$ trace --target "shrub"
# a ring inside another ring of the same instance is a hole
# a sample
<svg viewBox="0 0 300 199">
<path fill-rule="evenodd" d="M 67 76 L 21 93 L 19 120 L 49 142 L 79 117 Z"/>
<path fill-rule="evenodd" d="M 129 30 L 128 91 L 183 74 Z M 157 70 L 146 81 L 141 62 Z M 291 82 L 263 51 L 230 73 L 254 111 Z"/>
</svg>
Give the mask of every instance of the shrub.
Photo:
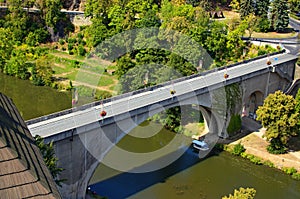
<svg viewBox="0 0 300 199">
<path fill-rule="evenodd" d="M 84 35 L 83 34 L 79 32 L 77 35 L 77 36 L 79 39 L 83 39 Z"/>
<path fill-rule="evenodd" d="M 253 155 L 249 155 L 248 158 L 251 162 L 257 165 L 261 165 L 262 164 L 262 160 L 260 158 Z"/>
<path fill-rule="evenodd" d="M 277 139 L 273 139 L 269 142 L 271 143 L 267 146 L 267 151 L 272 154 L 283 154 L 287 152 L 287 148 L 278 140 Z"/>
<path fill-rule="evenodd" d="M 64 45 L 65 44 L 65 40 L 63 39 L 59 39 L 59 43 L 60 45 Z"/>
<path fill-rule="evenodd" d="M 73 44 L 72 43 L 68 43 L 68 51 L 71 51 L 73 48 Z"/>
<path fill-rule="evenodd" d="M 74 68 L 80 68 L 80 62 L 76 60 L 71 60 L 71 67 Z"/>
<path fill-rule="evenodd" d="M 233 155 L 241 155 L 241 152 L 242 154 L 245 150 L 244 146 L 240 143 L 236 144 L 231 152 Z"/>
<path fill-rule="evenodd" d="M 83 56 L 86 54 L 86 51 L 82 45 L 79 45 L 78 48 L 78 55 Z"/>
<path fill-rule="evenodd" d="M 292 178 L 296 180 L 300 180 L 300 173 L 293 173 L 292 176 Z"/>
<path fill-rule="evenodd" d="M 75 44 L 77 42 L 76 38 L 68 38 L 68 43 L 71 44 Z"/>
<path fill-rule="evenodd" d="M 289 175 L 294 175 L 292 174 L 297 173 L 297 170 L 293 167 L 284 167 L 282 168 L 283 172 L 284 172 Z"/>
</svg>

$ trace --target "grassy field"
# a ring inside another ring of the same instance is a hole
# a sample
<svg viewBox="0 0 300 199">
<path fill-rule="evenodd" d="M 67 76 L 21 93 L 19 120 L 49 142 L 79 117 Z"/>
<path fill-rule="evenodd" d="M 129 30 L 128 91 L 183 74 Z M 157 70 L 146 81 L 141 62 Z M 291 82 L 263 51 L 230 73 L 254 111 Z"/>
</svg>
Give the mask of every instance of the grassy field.
<svg viewBox="0 0 300 199">
<path fill-rule="evenodd" d="M 95 91 L 96 98 L 105 98 L 116 94 L 115 88 L 118 82 L 116 75 L 110 74 L 105 70 L 114 71 L 115 69 L 115 65 L 111 63 L 100 60 L 96 58 L 88 58 L 76 55 L 69 55 L 68 53 L 56 50 L 54 50 L 50 53 L 50 57 L 53 64 L 51 68 L 55 71 L 54 75 L 57 79 L 57 81 L 60 85 L 60 88 L 65 88 L 69 86 L 71 80 L 74 87 L 83 86 L 90 89 L 80 89 L 84 92 L 89 93 L 91 92 L 85 91 L 91 89 Z"/>
</svg>

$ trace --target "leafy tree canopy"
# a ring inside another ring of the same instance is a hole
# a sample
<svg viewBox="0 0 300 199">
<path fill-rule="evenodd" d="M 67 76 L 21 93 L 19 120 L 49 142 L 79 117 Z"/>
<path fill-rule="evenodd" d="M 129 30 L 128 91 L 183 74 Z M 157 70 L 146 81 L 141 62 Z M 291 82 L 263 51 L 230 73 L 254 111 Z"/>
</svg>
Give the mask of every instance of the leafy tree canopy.
<svg viewBox="0 0 300 199">
<path fill-rule="evenodd" d="M 253 188 L 242 188 L 242 187 L 237 190 L 237 189 L 234 190 L 234 194 L 232 195 L 231 193 L 229 196 L 225 196 L 221 198 L 223 199 L 254 199 L 256 192 L 257 191 Z"/>
<path fill-rule="evenodd" d="M 59 174 L 64 170 L 56 165 L 58 160 L 55 156 L 53 142 L 47 143 L 49 144 L 44 143 L 44 139 L 41 136 L 37 135 L 33 138 L 35 138 L 35 142 L 38 147 L 40 150 L 43 157 L 44 161 L 50 172 L 57 185 L 60 185 L 60 183 L 66 180 L 58 180 L 57 178 Z"/>
<path fill-rule="evenodd" d="M 295 108 L 297 103 L 295 99 L 291 95 L 286 95 L 281 91 L 277 91 L 273 94 L 270 94 L 264 101 L 263 106 L 259 106 L 258 110 L 256 112 L 257 116 L 257 120 L 261 121 L 263 126 L 267 129 L 264 136 L 268 139 L 267 140 L 271 141 L 271 144 L 277 145 L 279 149 L 286 146 L 287 142 L 291 136 L 297 135 L 298 131 L 299 113 L 297 113 Z"/>
</svg>

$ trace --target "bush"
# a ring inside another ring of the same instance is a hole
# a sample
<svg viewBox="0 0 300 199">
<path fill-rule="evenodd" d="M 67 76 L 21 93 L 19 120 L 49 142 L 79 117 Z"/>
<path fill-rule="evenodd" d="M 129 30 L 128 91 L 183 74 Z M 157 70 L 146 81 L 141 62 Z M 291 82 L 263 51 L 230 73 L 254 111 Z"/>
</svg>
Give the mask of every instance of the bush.
<svg viewBox="0 0 300 199">
<path fill-rule="evenodd" d="M 59 39 L 59 43 L 60 45 L 64 45 L 65 44 L 65 40 L 63 39 Z"/>
<path fill-rule="evenodd" d="M 73 44 L 72 43 L 68 43 L 68 51 L 72 51 L 73 49 Z"/>
<path fill-rule="evenodd" d="M 68 43 L 71 44 L 75 44 L 77 42 L 76 38 L 68 38 Z"/>
<path fill-rule="evenodd" d="M 300 173 L 293 173 L 292 176 L 292 178 L 296 180 L 300 180 Z"/>
<path fill-rule="evenodd" d="M 259 32 L 268 32 L 270 28 L 270 23 L 268 19 L 266 18 L 259 18 L 258 21 L 258 23 L 256 27 L 256 31 Z"/>
<path fill-rule="evenodd" d="M 71 67 L 74 68 L 80 68 L 80 62 L 76 60 L 71 60 Z"/>
<path fill-rule="evenodd" d="M 257 165 L 261 165 L 262 164 L 262 160 L 260 158 L 253 155 L 248 155 L 248 159 L 253 163 Z"/>
<path fill-rule="evenodd" d="M 237 143 L 239 144 L 236 144 L 231 152 L 233 155 L 241 155 L 241 153 L 243 153 L 246 149 L 244 147 L 241 143 Z"/>
<path fill-rule="evenodd" d="M 297 170 L 293 167 L 284 167 L 282 168 L 283 172 L 284 172 L 289 175 L 294 175 L 292 174 L 297 173 Z"/>
<path fill-rule="evenodd" d="M 78 48 L 78 55 L 83 56 L 85 56 L 86 52 L 85 48 L 81 45 L 79 45 Z"/>
<path fill-rule="evenodd" d="M 267 146 L 267 151 L 272 154 L 283 154 L 287 152 L 287 148 L 282 144 L 283 143 L 279 141 L 281 140 L 273 139 L 269 142 L 271 143 Z"/>
</svg>

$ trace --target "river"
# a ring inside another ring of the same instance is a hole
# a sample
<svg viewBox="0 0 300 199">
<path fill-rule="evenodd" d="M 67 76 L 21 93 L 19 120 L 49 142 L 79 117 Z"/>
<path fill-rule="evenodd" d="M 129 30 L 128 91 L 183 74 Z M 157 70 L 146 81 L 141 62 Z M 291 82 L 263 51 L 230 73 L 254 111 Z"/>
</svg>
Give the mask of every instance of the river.
<svg viewBox="0 0 300 199">
<path fill-rule="evenodd" d="M 256 189 L 257 193 L 255 199 L 300 199 L 300 181 L 293 180 L 291 177 L 276 169 L 260 165 L 256 165 L 240 157 L 236 157 L 226 152 L 215 153 L 204 159 L 199 159 L 198 154 L 189 148 L 181 157 L 171 164 L 156 171 L 141 173 L 120 172 L 103 164 L 99 165 L 90 181 L 90 185 L 91 189 L 100 195 L 113 199 L 127 198 L 136 199 L 154 199 L 164 199 L 168 198 L 179 199 L 189 199 L 193 198 L 200 199 L 219 199 L 223 196 L 233 193 L 233 190 L 240 187 L 252 187 Z M 161 143 L 167 144 L 174 138 L 174 133 L 162 128 L 157 124 L 152 123 L 150 128 L 142 128 L 144 134 L 148 131 L 148 133 L 155 136 L 144 139 L 132 137 L 142 130 L 138 127 L 120 141 L 115 148 L 121 148 L 132 152 L 145 153 L 163 146 Z M 151 131 L 161 129 L 157 134 Z M 107 156 L 115 152 L 113 148 Z"/>
<path fill-rule="evenodd" d="M 2 73 L 0 73 L 0 91 L 12 99 L 19 111 L 24 120 L 28 120 L 34 118 L 63 110 L 72 107 L 71 100 L 71 92 L 59 92 L 56 90 L 49 87 L 44 87 L 34 86 L 30 81 L 26 80 L 17 79 L 17 78 L 5 75 Z"/>
<path fill-rule="evenodd" d="M 143 173 L 120 172 L 102 164 L 99 165 L 90 181 L 90 187 L 100 195 L 106 196 L 110 199 L 118 198 L 147 199 L 158 199 L 173 198 L 188 199 L 192 198 L 203 199 L 216 199 L 222 196 L 231 194 L 235 188 L 244 187 L 252 187 L 256 189 L 257 193 L 255 199 L 300 199 L 300 182 L 295 180 L 279 171 L 273 168 L 268 168 L 264 166 L 257 166 L 242 158 L 233 156 L 225 152 L 214 154 L 204 159 L 199 159 L 196 153 L 189 149 L 179 158 L 171 164 L 165 167 L 155 171 Z M 71 94 L 67 92 L 62 92 L 46 87 L 40 87 L 34 86 L 31 82 L 4 75 L 0 73 L 0 91 L 12 98 L 17 107 L 25 120 L 37 117 L 54 112 L 63 110 L 71 107 Z M 146 121 L 144 124 L 136 128 L 119 142 L 115 148 L 121 148 L 125 150 L 137 153 L 145 153 L 159 149 L 169 143 L 174 138 L 174 134 L 157 124 L 148 125 Z M 154 136 L 146 138 L 137 138 L 141 133 Z M 107 156 L 115 151 L 114 147 Z"/>
</svg>

